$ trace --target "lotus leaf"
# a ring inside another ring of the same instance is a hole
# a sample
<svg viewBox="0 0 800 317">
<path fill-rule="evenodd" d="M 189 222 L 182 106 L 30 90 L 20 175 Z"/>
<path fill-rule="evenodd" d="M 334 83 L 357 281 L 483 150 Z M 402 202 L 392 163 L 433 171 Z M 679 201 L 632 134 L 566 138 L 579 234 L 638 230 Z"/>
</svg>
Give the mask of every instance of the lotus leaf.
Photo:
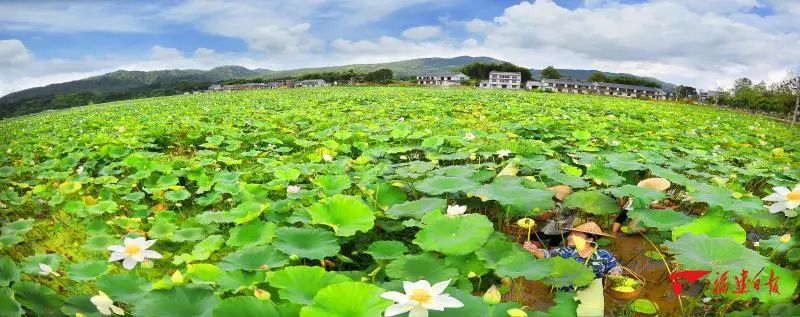
<svg viewBox="0 0 800 317">
<path fill-rule="evenodd" d="M 503 302 L 490 306 L 485 303 L 481 297 L 472 295 L 464 290 L 451 287 L 446 289 L 444 292 L 459 300 L 465 306 L 458 308 L 449 308 L 442 311 L 429 310 L 429 317 L 486 317 L 490 308 L 493 316 L 507 316 L 506 312 L 510 309 L 515 308 L 521 308 L 520 304 L 513 302 Z"/>
<path fill-rule="evenodd" d="M 646 314 L 656 314 L 658 311 L 658 306 L 650 300 L 644 299 L 637 299 L 632 302 L 631 306 L 634 311 L 639 313 Z"/>
<path fill-rule="evenodd" d="M 616 197 L 634 197 L 640 199 L 640 200 L 649 204 L 650 202 L 657 201 L 663 199 L 666 195 L 662 192 L 655 189 L 651 188 L 640 187 L 632 185 L 624 185 L 624 186 L 612 188 L 607 189 L 606 192 Z"/>
<path fill-rule="evenodd" d="M 0 257 L 0 286 L 7 287 L 13 282 L 16 282 L 20 280 L 20 273 L 19 269 L 12 259 L 6 256 L 2 256 L 4 257 Z"/>
<path fill-rule="evenodd" d="M 171 289 L 151 291 L 135 304 L 133 314 L 137 316 L 153 316 L 176 317 L 184 317 L 188 316 L 207 317 L 212 316 L 212 311 L 216 305 L 220 302 L 220 299 L 214 294 L 212 290 L 204 287 L 181 286 L 177 286 Z"/>
<path fill-rule="evenodd" d="M 423 279 L 431 281 L 441 281 L 453 278 L 459 275 L 457 269 L 446 265 L 445 261 L 430 253 L 423 253 L 416 255 L 404 255 L 394 260 L 386 266 L 386 274 L 392 278 L 409 281 L 415 281 Z"/>
<path fill-rule="evenodd" d="M 745 247 L 740 243 L 735 241 L 730 238 L 716 238 L 688 233 L 681 236 L 676 241 L 668 241 L 664 244 L 669 248 L 669 252 L 675 255 L 675 260 L 683 269 L 692 270 L 706 270 L 718 272 L 728 271 L 737 272 L 742 269 L 750 270 L 756 272 L 766 265 L 767 259 L 756 252 Z"/>
<path fill-rule="evenodd" d="M 390 240 L 392 241 L 375 241 L 371 243 L 366 252 L 372 256 L 376 260 L 387 260 L 394 259 L 406 253 L 408 249 L 402 242 L 396 241 Z"/>
<path fill-rule="evenodd" d="M 660 231 L 668 231 L 676 227 L 684 225 L 693 221 L 694 217 L 689 216 L 681 212 L 677 212 L 671 209 L 658 210 L 650 209 L 637 209 L 627 213 L 631 218 L 641 220 L 642 225 L 655 228 Z"/>
<path fill-rule="evenodd" d="M 469 214 L 465 215 L 452 217 L 446 216 L 429 224 L 417 233 L 414 243 L 420 246 L 423 250 L 432 251 L 437 251 L 449 255 L 464 255 L 473 252 L 482 246 L 493 232 L 493 224 L 484 215 L 476 214 Z"/>
<path fill-rule="evenodd" d="M 252 271 L 257 270 L 261 270 L 281 267 L 289 263 L 289 256 L 272 246 L 250 246 L 236 251 L 225 256 L 219 264 L 219 267 L 227 271 L 238 270 Z"/>
<path fill-rule="evenodd" d="M 268 274 L 270 286 L 277 288 L 281 298 L 296 303 L 306 305 L 311 305 L 315 295 L 322 289 L 330 285 L 350 281 L 351 279 L 343 275 L 332 272 L 326 272 L 322 267 L 295 266 L 291 266 Z"/>
<path fill-rule="evenodd" d="M 694 220 L 684 225 L 672 228 L 672 239 L 675 240 L 681 236 L 688 233 L 705 235 L 709 237 L 724 237 L 729 238 L 736 242 L 743 243 L 746 241 L 746 232 L 738 223 L 729 221 L 717 214 L 709 214 Z"/>
<path fill-rule="evenodd" d="M 314 224 L 323 224 L 332 227 L 337 236 L 353 236 L 357 231 L 368 232 L 374 225 L 375 215 L 360 197 L 340 195 L 338 194 L 326 201 L 312 205 L 308 210 Z"/>
<path fill-rule="evenodd" d="M 433 176 L 416 183 L 415 188 L 419 191 L 427 194 L 436 196 L 448 193 L 457 193 L 461 191 L 469 191 L 479 186 L 478 183 L 470 179 L 461 177 L 439 176 Z"/>
<path fill-rule="evenodd" d="M 486 263 L 486 267 L 493 269 L 498 269 L 497 264 L 505 258 L 518 253 L 528 253 L 519 246 L 519 244 L 508 241 L 502 234 L 494 233 L 482 247 L 475 252 L 478 258 Z"/>
<path fill-rule="evenodd" d="M 74 281 L 78 281 L 95 280 L 99 276 L 103 275 L 111 269 L 107 261 L 101 260 L 94 260 L 73 264 L 69 264 L 66 268 L 67 276 Z"/>
<path fill-rule="evenodd" d="M 230 230 L 230 236 L 226 243 L 227 245 L 237 247 L 245 247 L 253 245 L 261 245 L 270 243 L 274 237 L 276 226 L 274 223 L 256 220 L 235 227 Z"/>
<path fill-rule="evenodd" d="M 321 259 L 325 257 L 332 256 L 339 252 L 340 247 L 336 239 L 335 235 L 325 230 L 313 228 L 299 228 L 281 227 L 276 230 L 276 239 L 273 243 L 278 249 L 287 254 L 310 259 Z"/>
<path fill-rule="evenodd" d="M 314 183 L 322 189 L 325 194 L 329 196 L 331 195 L 338 194 L 347 189 L 351 187 L 352 183 L 350 177 L 346 175 L 322 175 L 324 176 L 319 176 L 314 179 Z"/>
<path fill-rule="evenodd" d="M 439 198 L 433 198 L 425 197 L 418 200 L 410 201 L 394 205 L 388 209 L 386 213 L 388 217 L 397 219 L 405 217 L 412 217 L 417 219 L 421 219 L 426 214 L 433 211 L 436 211 L 440 213 L 445 211 L 447 206 L 447 200 Z"/>
<path fill-rule="evenodd" d="M 300 312 L 300 317 L 322 317 L 337 316 L 360 317 L 369 317 L 380 316 L 382 312 L 392 304 L 393 302 L 379 297 L 385 290 L 375 285 L 359 282 L 343 282 L 325 287 L 316 294 L 311 305 L 302 308 Z M 347 296 L 342 296 L 342 294 L 347 294 Z"/>
<path fill-rule="evenodd" d="M 767 249 L 771 249 L 778 254 L 782 254 L 786 252 L 790 249 L 800 244 L 800 239 L 797 238 L 797 234 L 791 235 L 788 242 L 781 242 L 781 236 L 777 235 L 773 235 L 768 239 L 762 239 L 759 243 L 761 248 Z"/>
<path fill-rule="evenodd" d="M 469 196 L 479 197 L 482 201 L 491 200 L 497 201 L 502 205 L 510 207 L 512 212 L 511 215 L 520 216 L 538 215 L 554 207 L 553 192 L 545 189 L 530 189 L 522 185 L 523 178 L 508 176 L 496 178 L 491 184 L 487 184 L 473 190 L 469 191 Z"/>
<path fill-rule="evenodd" d="M 14 297 L 15 297 L 13 292 L 10 288 L 4 287 L 0 289 L 0 316 L 21 316 L 24 312 L 21 306 Z"/>
<path fill-rule="evenodd" d="M 97 278 L 97 287 L 106 293 L 109 297 L 123 302 L 132 303 L 136 302 L 152 289 L 151 283 L 146 279 L 137 275 L 135 272 L 130 272 L 125 274 L 113 275 L 105 275 Z"/>
<path fill-rule="evenodd" d="M 592 214 L 599 215 L 604 215 L 616 213 L 620 211 L 620 207 L 615 200 L 598 191 L 582 191 L 569 194 L 564 201 L 564 206 L 568 208 L 578 208 Z"/>
<path fill-rule="evenodd" d="M 22 281 L 13 284 L 12 288 L 16 301 L 28 310 L 34 313 L 38 316 L 58 316 L 63 302 L 54 290 L 40 284 L 28 281 Z"/>
<path fill-rule="evenodd" d="M 239 296 L 223 299 L 213 310 L 213 317 L 226 317 L 230 316 L 245 317 L 282 317 L 273 303 L 269 301 L 263 301 L 251 296 Z"/>
</svg>

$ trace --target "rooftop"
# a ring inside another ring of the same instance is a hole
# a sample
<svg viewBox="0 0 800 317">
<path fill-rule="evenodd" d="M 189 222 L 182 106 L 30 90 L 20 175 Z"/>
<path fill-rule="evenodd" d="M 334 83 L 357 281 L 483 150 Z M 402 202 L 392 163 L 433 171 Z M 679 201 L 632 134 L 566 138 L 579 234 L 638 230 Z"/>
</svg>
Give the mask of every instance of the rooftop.
<svg viewBox="0 0 800 317">
<path fill-rule="evenodd" d="M 521 73 L 519 72 L 508 72 L 494 71 L 490 71 L 490 74 L 503 75 L 510 75 L 521 76 Z"/>
</svg>

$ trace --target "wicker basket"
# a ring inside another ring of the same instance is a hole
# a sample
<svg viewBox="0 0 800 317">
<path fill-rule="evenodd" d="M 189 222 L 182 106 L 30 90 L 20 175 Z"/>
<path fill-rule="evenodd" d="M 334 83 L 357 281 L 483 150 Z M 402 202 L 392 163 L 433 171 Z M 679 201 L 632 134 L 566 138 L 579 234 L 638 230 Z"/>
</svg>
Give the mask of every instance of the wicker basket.
<svg viewBox="0 0 800 317">
<path fill-rule="evenodd" d="M 623 266 L 621 266 L 626 272 L 636 279 L 640 281 L 641 285 L 636 288 L 633 292 L 621 292 L 611 289 L 610 284 L 606 282 L 606 291 L 614 298 L 620 300 L 631 300 L 639 297 L 643 293 L 646 282 L 644 278 L 638 274 L 627 268 Z"/>
</svg>

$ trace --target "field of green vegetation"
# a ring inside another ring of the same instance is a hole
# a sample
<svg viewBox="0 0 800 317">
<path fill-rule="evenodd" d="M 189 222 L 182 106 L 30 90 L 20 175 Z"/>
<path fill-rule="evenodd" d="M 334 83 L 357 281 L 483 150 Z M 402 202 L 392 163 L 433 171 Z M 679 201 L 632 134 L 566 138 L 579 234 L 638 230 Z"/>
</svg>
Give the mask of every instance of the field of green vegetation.
<svg viewBox="0 0 800 317">
<path fill-rule="evenodd" d="M 796 303 L 800 249 L 797 214 L 800 196 L 800 129 L 759 117 L 706 107 L 593 96 L 468 89 L 350 87 L 213 93 L 125 101 L 0 120 L 0 316 L 96 316 L 112 314 L 142 316 L 317 316 L 376 317 L 405 298 L 425 302 L 430 295 L 446 304 L 443 311 L 429 305 L 428 316 L 573 316 L 592 302 L 555 289 L 567 285 L 586 286 L 594 279 L 591 270 L 575 261 L 559 258 L 535 259 L 514 236 L 519 218 L 533 218 L 553 207 L 553 193 L 545 187 L 564 184 L 576 189 L 564 204 L 578 210 L 581 221 L 597 221 L 606 231 L 620 208 L 615 198 L 628 197 L 643 203 L 629 215 L 643 224 L 646 236 L 663 255 L 671 271 L 708 270 L 702 294 L 683 294 L 684 315 L 799 315 Z M 522 279 L 553 286 L 554 306 L 536 310 L 516 301 Z M 648 300 L 617 303 L 605 311 L 655 311 Z M 647 177 L 664 177 L 673 184 L 665 193 L 635 185 Z M 493 284 L 504 294 L 501 304 L 483 300 L 480 296 Z M 715 281 L 727 272 L 727 292 L 716 294 Z M 649 210 L 649 201 L 670 201 L 672 209 Z M 409 284 L 422 280 L 435 285 L 430 294 L 425 287 L 409 291 Z M 751 272 L 743 279 L 750 288 L 736 293 L 741 270 Z M 447 214 L 450 205 L 467 206 L 464 215 Z M 417 306 L 410 316 L 424 316 Z"/>
</svg>

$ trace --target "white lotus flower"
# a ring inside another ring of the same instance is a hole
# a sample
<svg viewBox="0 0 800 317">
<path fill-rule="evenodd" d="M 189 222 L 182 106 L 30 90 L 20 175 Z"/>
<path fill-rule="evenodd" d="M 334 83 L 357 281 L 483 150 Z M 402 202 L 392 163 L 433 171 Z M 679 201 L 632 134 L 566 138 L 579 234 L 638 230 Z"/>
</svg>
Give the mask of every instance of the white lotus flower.
<svg viewBox="0 0 800 317">
<path fill-rule="evenodd" d="M 322 157 L 323 160 L 327 162 L 329 162 L 333 161 L 333 157 L 331 155 L 327 154 L 323 154 Z"/>
<path fill-rule="evenodd" d="M 55 277 L 60 277 L 61 275 L 57 272 L 54 271 L 49 265 L 42 263 L 38 263 L 39 268 L 40 270 L 39 274 L 43 276 L 49 276 L 51 275 Z"/>
<path fill-rule="evenodd" d="M 144 262 L 146 258 L 153 259 L 158 259 L 163 258 L 161 254 L 148 248 L 154 244 L 157 240 L 147 240 L 143 237 L 131 239 L 126 237 L 123 245 L 113 245 L 107 248 L 113 252 L 109 258 L 109 262 L 112 262 L 122 260 L 124 269 L 132 270 L 138 262 Z"/>
<path fill-rule="evenodd" d="M 470 140 L 474 140 L 476 138 L 475 134 L 471 133 L 472 132 L 467 132 L 464 137 L 465 139 Z"/>
<path fill-rule="evenodd" d="M 291 194 L 299 193 L 301 189 L 300 186 L 292 185 L 288 185 L 286 189 L 287 193 L 293 193 Z"/>
<path fill-rule="evenodd" d="M 112 315 L 112 312 L 117 315 L 123 315 L 126 313 L 120 307 L 113 305 L 113 300 L 108 297 L 103 291 L 99 291 L 99 295 L 94 296 L 90 298 L 91 303 L 94 304 L 100 313 L 104 315 Z"/>
<path fill-rule="evenodd" d="M 462 215 L 466 212 L 467 208 L 467 206 L 453 205 L 449 205 L 447 209 L 447 215 L 451 217 Z"/>
<path fill-rule="evenodd" d="M 428 317 L 428 310 L 433 310 L 442 311 L 446 308 L 455 308 L 464 307 L 463 303 L 447 294 L 443 294 L 443 292 L 449 284 L 451 280 L 440 282 L 431 286 L 429 282 L 425 280 L 421 280 L 416 282 L 403 281 L 403 286 L 405 294 L 399 292 L 391 291 L 381 294 L 382 298 L 388 299 L 396 302 L 396 304 L 390 306 L 385 310 L 384 315 L 386 317 L 395 316 L 409 311 L 409 317 Z"/>
<path fill-rule="evenodd" d="M 779 186 L 777 187 L 773 187 L 774 193 L 763 198 L 764 201 L 776 202 L 769 207 L 770 214 L 771 213 L 785 212 L 785 210 L 792 210 L 800 206 L 800 183 L 791 190 L 786 187 Z"/>
<path fill-rule="evenodd" d="M 405 121 L 405 118 L 404 117 L 400 117 L 399 116 L 398 121 L 403 122 Z"/>
<path fill-rule="evenodd" d="M 501 158 L 509 156 L 512 152 L 510 150 L 504 149 L 496 152 L 497 156 Z"/>
</svg>

